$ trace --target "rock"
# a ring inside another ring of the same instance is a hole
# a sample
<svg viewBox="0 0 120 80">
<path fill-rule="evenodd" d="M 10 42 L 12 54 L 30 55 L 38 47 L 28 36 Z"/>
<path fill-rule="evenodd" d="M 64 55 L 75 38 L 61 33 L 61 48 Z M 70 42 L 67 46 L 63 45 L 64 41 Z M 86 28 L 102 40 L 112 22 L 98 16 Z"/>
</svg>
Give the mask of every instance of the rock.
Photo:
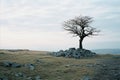
<svg viewBox="0 0 120 80">
<path fill-rule="evenodd" d="M 27 77 L 29 78 L 25 78 L 28 80 L 33 80 L 32 77 Z"/>
<path fill-rule="evenodd" d="M 64 66 L 67 68 L 69 67 L 72 66 L 68 64 Z"/>
<path fill-rule="evenodd" d="M 8 61 L 4 61 L 3 64 L 3 66 L 7 67 L 11 67 L 12 63 L 13 62 Z"/>
<path fill-rule="evenodd" d="M 32 64 L 30 67 L 30 70 L 34 70 L 35 68 Z"/>
<path fill-rule="evenodd" d="M 58 56 L 65 56 L 65 54 L 63 50 L 61 50 L 58 52 Z"/>
<path fill-rule="evenodd" d="M 35 76 L 35 80 L 41 80 L 40 76 L 38 75 L 39 76 Z"/>
<path fill-rule="evenodd" d="M 76 49 L 74 48 L 69 48 L 69 52 L 73 53 Z"/>
<path fill-rule="evenodd" d="M 21 64 L 15 62 L 5 61 L 4 63 L 3 61 L 3 66 L 8 67 L 18 68 L 21 67 Z"/>
<path fill-rule="evenodd" d="M 76 49 L 73 53 L 73 57 L 77 59 L 79 59 L 81 56 L 80 51 L 79 53 Z"/>
<path fill-rule="evenodd" d="M 14 74 L 16 75 L 14 76 L 19 77 L 26 77 L 23 73 L 19 72 Z"/>
<path fill-rule="evenodd" d="M 8 78 L 6 77 L 0 77 L 0 80 L 8 80 Z"/>
<path fill-rule="evenodd" d="M 90 80 L 92 79 L 88 76 L 84 76 L 81 80 Z"/>
<path fill-rule="evenodd" d="M 86 67 L 94 67 L 94 64 L 86 64 Z"/>
<path fill-rule="evenodd" d="M 120 71 L 119 73 L 115 73 L 114 75 L 116 80 L 120 80 Z"/>
<path fill-rule="evenodd" d="M 25 64 L 25 67 L 29 68 L 30 70 L 34 70 L 35 68 L 36 67 L 32 64 Z"/>
<path fill-rule="evenodd" d="M 15 63 L 12 63 L 11 67 L 16 68 L 22 67 L 21 66 L 21 64 L 17 63 L 13 62 Z"/>
<path fill-rule="evenodd" d="M 63 56 L 65 56 L 65 54 L 63 50 L 61 50 L 57 52 L 53 52 L 54 56 L 58 57 Z"/>
<path fill-rule="evenodd" d="M 36 63 L 43 63 L 43 61 L 38 59 L 36 59 Z"/>
<path fill-rule="evenodd" d="M 72 56 L 72 52 L 68 51 L 70 50 L 66 50 L 64 51 L 65 57 L 71 58 Z"/>
</svg>

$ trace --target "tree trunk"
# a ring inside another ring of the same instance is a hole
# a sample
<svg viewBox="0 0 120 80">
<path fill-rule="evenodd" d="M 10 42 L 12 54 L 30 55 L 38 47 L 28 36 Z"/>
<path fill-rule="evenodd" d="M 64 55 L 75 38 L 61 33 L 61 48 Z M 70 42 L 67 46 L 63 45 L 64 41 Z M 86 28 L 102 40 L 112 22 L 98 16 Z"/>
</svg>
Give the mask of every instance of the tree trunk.
<svg viewBox="0 0 120 80">
<path fill-rule="evenodd" d="M 82 46 L 83 38 L 80 38 L 79 41 L 79 48 L 82 49 L 83 49 L 83 44 Z"/>
</svg>

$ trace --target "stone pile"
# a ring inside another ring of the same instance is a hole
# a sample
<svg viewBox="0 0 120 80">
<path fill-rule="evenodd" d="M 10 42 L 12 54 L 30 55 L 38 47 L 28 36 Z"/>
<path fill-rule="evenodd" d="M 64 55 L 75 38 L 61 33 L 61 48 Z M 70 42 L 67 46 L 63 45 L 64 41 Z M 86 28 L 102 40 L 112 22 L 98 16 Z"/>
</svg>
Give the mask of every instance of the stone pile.
<svg viewBox="0 0 120 80">
<path fill-rule="evenodd" d="M 69 50 L 61 50 L 57 52 L 55 52 L 49 53 L 52 55 L 58 57 L 62 57 L 75 58 L 80 59 L 78 58 L 87 57 L 92 57 L 96 55 L 96 53 L 89 51 L 91 50 L 81 49 L 77 48 L 79 49 L 71 48 L 67 49 Z"/>
</svg>

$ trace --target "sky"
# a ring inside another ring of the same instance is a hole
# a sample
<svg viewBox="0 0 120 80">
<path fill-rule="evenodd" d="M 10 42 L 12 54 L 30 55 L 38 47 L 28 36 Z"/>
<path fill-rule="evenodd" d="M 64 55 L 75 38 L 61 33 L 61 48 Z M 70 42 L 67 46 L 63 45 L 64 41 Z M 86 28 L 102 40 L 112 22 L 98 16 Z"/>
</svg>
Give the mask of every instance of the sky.
<svg viewBox="0 0 120 80">
<path fill-rule="evenodd" d="M 78 42 L 79 38 L 77 37 L 73 37 L 73 35 L 64 30 L 62 24 L 66 21 L 80 15 L 93 17 L 94 22 L 90 25 L 100 30 L 102 30 L 101 31 L 98 36 L 88 37 L 84 39 L 83 43 L 83 47 L 87 49 L 116 48 L 120 48 L 120 0 L 0 0 L 0 49 L 24 49 L 39 50 L 50 51 L 54 51 L 62 49 L 67 49 L 71 47 L 79 48 L 78 47 Z"/>
</svg>

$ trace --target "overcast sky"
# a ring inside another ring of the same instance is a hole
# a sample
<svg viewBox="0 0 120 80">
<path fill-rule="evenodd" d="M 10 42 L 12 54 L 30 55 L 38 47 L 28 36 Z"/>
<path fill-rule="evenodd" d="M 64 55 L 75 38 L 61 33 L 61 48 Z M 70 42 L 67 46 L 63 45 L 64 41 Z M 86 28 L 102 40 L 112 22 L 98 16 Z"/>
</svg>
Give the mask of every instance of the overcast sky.
<svg viewBox="0 0 120 80">
<path fill-rule="evenodd" d="M 62 25 L 64 21 L 68 20 L 80 15 L 93 17 L 94 21 L 91 26 L 96 27 L 96 28 L 101 30 L 99 36 L 92 37 L 86 38 L 85 39 L 83 43 L 84 48 L 89 49 L 110 48 L 120 48 L 120 0 L 0 0 L 0 48 L 3 49 L 23 49 L 42 50 L 53 51 L 61 49 L 66 49 L 70 47 L 78 47 L 78 37 L 74 37 L 70 34 L 64 30 Z"/>
</svg>

